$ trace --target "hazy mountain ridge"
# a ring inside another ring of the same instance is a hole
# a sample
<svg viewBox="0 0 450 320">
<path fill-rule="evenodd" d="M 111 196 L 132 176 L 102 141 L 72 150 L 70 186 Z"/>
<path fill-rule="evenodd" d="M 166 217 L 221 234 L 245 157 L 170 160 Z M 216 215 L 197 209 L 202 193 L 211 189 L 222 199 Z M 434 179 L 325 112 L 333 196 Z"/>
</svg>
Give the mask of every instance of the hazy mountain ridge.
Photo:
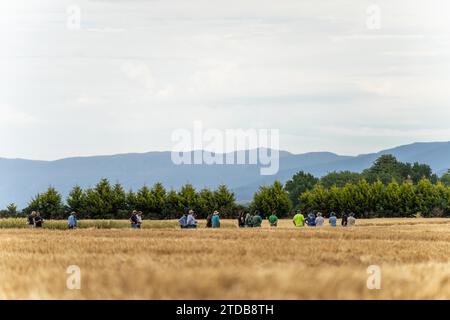
<svg viewBox="0 0 450 320">
<path fill-rule="evenodd" d="M 8 159 L 0 158 L 0 208 L 4 207 L 13 201 L 22 207 L 36 194 L 45 190 L 50 185 L 54 186 L 66 196 L 72 187 L 77 184 L 83 187 L 89 187 L 94 185 L 102 178 L 107 177 L 113 182 L 120 181 L 126 189 L 132 188 L 136 189 L 145 184 L 150 185 L 158 181 L 162 182 L 167 188 L 177 188 L 186 183 L 191 183 L 197 188 L 209 187 L 213 188 L 222 183 L 227 184 L 236 194 L 238 200 L 243 201 L 251 199 L 252 194 L 260 185 L 272 183 L 276 179 L 286 182 L 294 174 L 302 169 L 317 176 L 322 176 L 331 171 L 349 170 L 359 172 L 371 165 L 376 158 L 383 154 L 392 154 L 404 162 L 417 162 L 429 164 L 435 173 L 442 174 L 450 167 L 450 142 L 431 142 L 406 145 L 370 154 L 364 154 L 356 156 L 342 156 L 328 152 L 314 152 L 302 154 L 294 154 L 284 151 L 280 151 L 280 170 L 275 176 L 260 176 L 260 165 L 185 165 L 177 166 L 172 163 L 170 152 L 157 152 L 120 154 L 108 156 L 76 157 L 52 161 L 42 161 L 19 159 Z"/>
</svg>

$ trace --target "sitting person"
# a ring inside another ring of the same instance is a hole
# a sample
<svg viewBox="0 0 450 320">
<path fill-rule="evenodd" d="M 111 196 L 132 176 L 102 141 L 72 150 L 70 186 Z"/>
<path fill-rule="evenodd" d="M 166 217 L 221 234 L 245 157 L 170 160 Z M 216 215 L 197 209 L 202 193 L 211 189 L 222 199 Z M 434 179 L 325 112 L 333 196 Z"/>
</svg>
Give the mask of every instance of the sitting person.
<svg viewBox="0 0 450 320">
<path fill-rule="evenodd" d="M 136 229 L 138 224 L 138 219 L 137 214 L 138 214 L 136 210 L 133 210 L 131 215 L 130 220 L 131 228 Z"/>
<path fill-rule="evenodd" d="M 71 212 L 71 213 L 68 218 L 68 229 L 76 229 L 77 227 L 77 221 L 75 212 Z"/>
<path fill-rule="evenodd" d="M 212 222 L 213 214 L 211 213 L 209 214 L 208 215 L 206 219 L 206 228 L 212 228 Z"/>
<path fill-rule="evenodd" d="M 278 218 L 277 217 L 275 213 L 271 213 L 273 214 L 269 216 L 268 220 L 271 227 L 277 227 Z"/>
<path fill-rule="evenodd" d="M 294 226 L 297 227 L 304 227 L 305 223 L 305 219 L 301 211 L 302 210 L 297 210 L 297 212 L 295 216 L 294 214 L 293 220 Z"/>
<path fill-rule="evenodd" d="M 183 214 L 181 218 L 179 220 L 179 224 L 182 229 L 185 228 L 187 228 L 187 215 L 185 214 Z"/>
<path fill-rule="evenodd" d="M 34 211 L 30 213 L 27 217 L 27 224 L 29 228 L 34 228 L 35 222 L 34 218 L 35 220 L 36 212 Z"/>
<path fill-rule="evenodd" d="M 245 225 L 246 216 L 245 218 L 245 212 L 243 211 L 241 211 L 238 218 L 238 224 L 239 228 L 241 228 L 245 227 L 246 223 Z"/>
<path fill-rule="evenodd" d="M 355 225 L 356 223 L 356 218 L 355 218 L 353 213 L 352 213 L 348 216 L 347 221 L 347 227 L 351 227 Z"/>
<path fill-rule="evenodd" d="M 262 218 L 259 213 L 258 211 L 257 214 L 256 212 L 252 219 L 252 226 L 253 228 L 257 228 L 261 227 L 262 223 Z"/>
<path fill-rule="evenodd" d="M 333 211 L 330 215 L 329 219 L 329 223 L 332 227 L 336 227 L 337 221 L 336 215 Z"/>
<path fill-rule="evenodd" d="M 193 210 L 189 210 L 189 212 L 187 218 L 187 228 L 197 228 L 197 222 L 194 215 L 195 215 L 195 212 Z"/>
<path fill-rule="evenodd" d="M 348 222 L 348 216 L 346 212 L 343 212 L 342 216 L 341 225 L 344 227 L 346 227 Z"/>
<path fill-rule="evenodd" d="M 34 220 L 35 224 L 35 228 L 41 228 L 43 227 L 44 219 L 41 217 L 40 212 L 37 212 L 35 217 Z"/>
<path fill-rule="evenodd" d="M 322 217 L 322 213 L 318 212 L 320 213 L 317 213 L 317 216 L 315 220 L 315 225 L 318 227 L 322 227 L 324 224 L 324 218 Z"/>
<path fill-rule="evenodd" d="M 252 228 L 253 226 L 253 216 L 249 213 L 247 213 L 245 220 L 245 227 L 248 228 Z"/>
<path fill-rule="evenodd" d="M 310 227 L 315 227 L 316 225 L 315 220 L 316 222 L 316 219 L 314 213 L 310 213 L 306 219 L 306 224 Z"/>
</svg>

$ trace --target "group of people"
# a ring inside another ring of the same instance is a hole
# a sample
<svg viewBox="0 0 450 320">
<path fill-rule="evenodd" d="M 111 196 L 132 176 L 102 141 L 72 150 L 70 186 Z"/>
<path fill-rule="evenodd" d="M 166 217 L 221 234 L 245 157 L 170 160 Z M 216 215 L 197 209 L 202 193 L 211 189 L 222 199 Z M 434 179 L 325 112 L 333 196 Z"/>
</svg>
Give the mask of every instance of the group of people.
<svg viewBox="0 0 450 320">
<path fill-rule="evenodd" d="M 189 210 L 188 214 L 183 214 L 181 218 L 179 220 L 179 224 L 181 228 L 186 229 L 193 229 L 197 228 L 197 221 L 195 218 L 195 214 L 194 210 Z M 220 227 L 220 223 L 219 221 L 219 225 Z"/>
<path fill-rule="evenodd" d="M 135 210 L 131 212 L 133 213 L 132 214 L 130 218 L 131 228 L 136 229 L 140 229 L 143 222 L 143 214 L 141 211 L 137 211 Z"/>
<path fill-rule="evenodd" d="M 316 215 L 313 213 L 309 213 L 306 218 L 301 211 L 302 210 L 297 210 L 297 212 L 293 218 L 293 222 L 294 226 L 299 227 L 309 226 L 310 227 L 320 227 L 324 226 L 325 220 L 322 213 L 318 212 Z M 356 219 L 353 213 L 348 214 L 343 212 L 341 220 L 341 225 L 344 227 L 350 227 L 356 225 Z M 337 216 L 333 211 L 328 218 L 328 222 L 330 226 L 335 227 L 337 226 Z"/>
<path fill-rule="evenodd" d="M 29 228 L 42 228 L 43 226 L 44 220 L 41 216 L 40 212 L 38 211 L 32 211 L 27 217 L 27 224 Z"/>
<path fill-rule="evenodd" d="M 297 211 L 293 218 L 293 223 L 295 227 L 302 227 L 306 226 L 313 227 L 322 227 L 325 223 L 325 219 L 320 211 L 316 214 L 310 213 L 305 217 L 300 209 Z M 263 215 L 256 210 L 253 214 L 248 212 L 240 212 L 238 219 L 238 226 L 241 228 L 257 228 L 261 227 L 263 220 Z M 194 210 L 189 210 L 188 214 L 183 214 L 179 220 L 179 224 L 182 229 L 196 229 L 198 223 L 196 219 Z M 32 211 L 27 217 L 27 225 L 31 228 L 43 228 L 44 220 L 38 211 Z M 221 228 L 220 214 L 217 210 L 207 216 L 206 223 L 206 228 Z M 140 229 L 143 222 L 143 212 L 134 210 L 130 218 L 131 228 L 136 229 Z M 341 224 L 344 227 L 350 227 L 356 225 L 356 219 L 354 213 L 342 213 Z M 67 221 L 68 229 L 77 229 L 77 220 L 75 212 L 71 212 Z M 277 227 L 278 223 L 278 216 L 273 212 L 267 219 L 271 227 Z M 335 213 L 331 213 L 328 219 L 329 226 L 336 227 L 338 219 Z"/>
<path fill-rule="evenodd" d="M 320 211 L 316 214 L 310 213 L 305 217 L 301 211 L 302 210 L 297 210 L 297 211 L 293 218 L 293 222 L 294 226 L 299 227 L 309 226 L 310 227 L 321 227 L 325 225 L 325 219 Z M 257 228 L 261 227 L 263 220 L 263 216 L 260 212 L 256 211 L 253 213 L 240 212 L 238 219 L 238 226 L 241 228 Z M 193 229 L 197 228 L 197 221 L 195 218 L 195 213 L 193 210 L 189 210 L 188 214 L 183 214 L 179 220 L 179 224 L 182 229 Z M 220 218 L 218 210 L 213 213 L 208 215 L 206 221 L 206 228 L 220 228 Z M 350 227 L 356 225 L 356 219 L 353 213 L 348 214 L 344 212 L 341 219 L 341 225 L 345 227 Z M 278 216 L 273 212 L 267 219 L 271 227 L 277 227 L 278 223 Z M 336 227 L 338 219 L 335 213 L 331 213 L 328 219 L 329 226 Z"/>
</svg>

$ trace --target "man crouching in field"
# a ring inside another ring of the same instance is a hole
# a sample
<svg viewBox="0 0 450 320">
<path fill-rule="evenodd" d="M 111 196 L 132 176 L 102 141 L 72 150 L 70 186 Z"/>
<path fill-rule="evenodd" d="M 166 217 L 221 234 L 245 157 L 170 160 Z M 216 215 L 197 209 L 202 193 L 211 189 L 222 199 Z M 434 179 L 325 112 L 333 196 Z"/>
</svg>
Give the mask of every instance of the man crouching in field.
<svg viewBox="0 0 450 320">
<path fill-rule="evenodd" d="M 68 229 L 76 229 L 77 227 L 77 223 L 76 214 L 75 212 L 71 212 L 71 213 L 68 218 Z"/>
</svg>

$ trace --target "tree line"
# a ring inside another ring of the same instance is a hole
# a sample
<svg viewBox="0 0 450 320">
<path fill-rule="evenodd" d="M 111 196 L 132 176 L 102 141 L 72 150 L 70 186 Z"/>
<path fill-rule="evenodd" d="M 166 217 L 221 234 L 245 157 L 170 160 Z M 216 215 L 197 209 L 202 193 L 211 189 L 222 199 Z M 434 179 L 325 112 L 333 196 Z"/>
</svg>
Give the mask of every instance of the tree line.
<svg viewBox="0 0 450 320">
<path fill-rule="evenodd" d="M 214 210 L 218 210 L 223 218 L 236 218 L 241 211 L 258 211 L 264 216 L 275 213 L 280 217 L 288 217 L 296 208 L 308 211 L 320 211 L 326 215 L 332 212 L 341 213 L 350 211 L 361 217 L 408 216 L 419 214 L 426 216 L 450 216 L 450 170 L 440 178 L 433 174 L 429 165 L 402 163 L 391 155 L 383 155 L 376 160 L 372 166 L 361 173 L 345 171 L 328 173 L 320 179 L 302 171 L 297 173 L 284 185 L 277 180 L 271 185 L 260 187 L 249 204 L 245 205 L 238 204 L 234 194 L 223 184 L 212 190 L 205 188 L 197 191 L 191 184 L 186 184 L 179 190 L 168 190 L 159 182 L 150 187 L 144 186 L 136 191 L 125 191 L 120 183 L 111 184 L 108 179 L 103 179 L 91 188 L 84 189 L 79 186 L 73 188 L 65 200 L 54 187 L 49 187 L 46 192 L 36 195 L 22 212 L 13 203 L 5 209 L 0 211 L 0 217 L 15 217 L 24 216 L 33 211 L 40 211 L 46 219 L 64 219 L 71 210 L 77 212 L 80 219 L 127 219 L 132 210 L 142 211 L 147 219 L 175 219 L 188 210 L 193 209 L 199 218 L 204 218 Z"/>
<path fill-rule="evenodd" d="M 76 211 L 79 219 L 129 219 L 130 211 L 135 210 L 142 211 L 147 219 L 171 219 L 178 218 L 182 212 L 193 209 L 199 218 L 204 218 L 213 210 L 219 210 L 224 218 L 234 216 L 239 207 L 236 203 L 234 194 L 224 185 L 220 185 L 216 190 L 203 189 L 199 192 L 190 184 L 186 184 L 178 191 L 173 190 L 167 191 L 161 183 L 157 183 L 152 187 L 144 186 L 136 192 L 132 190 L 126 192 L 120 183 L 112 185 L 108 179 L 103 179 L 92 188 L 84 189 L 79 186 L 73 188 L 64 202 L 60 193 L 53 187 L 49 187 L 46 192 L 36 195 L 22 212 L 14 210 L 15 206 L 11 204 L 2 216 L 24 216 L 33 211 L 39 211 L 47 219 L 61 219 L 66 218 L 69 212 Z"/>
</svg>

